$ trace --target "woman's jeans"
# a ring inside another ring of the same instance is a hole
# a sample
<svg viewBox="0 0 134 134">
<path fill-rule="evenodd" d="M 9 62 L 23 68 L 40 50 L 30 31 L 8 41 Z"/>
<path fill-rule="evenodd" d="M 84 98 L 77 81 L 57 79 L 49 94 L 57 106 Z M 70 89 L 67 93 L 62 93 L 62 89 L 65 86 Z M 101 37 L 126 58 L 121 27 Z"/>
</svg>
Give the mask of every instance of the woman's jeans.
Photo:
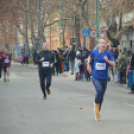
<svg viewBox="0 0 134 134">
<path fill-rule="evenodd" d="M 68 63 L 64 63 L 64 71 L 69 71 L 69 67 Z"/>
<path fill-rule="evenodd" d="M 83 81 L 83 77 L 84 71 L 81 71 L 80 73 L 80 77 L 81 81 Z"/>
<path fill-rule="evenodd" d="M 120 73 L 121 72 L 117 71 L 117 77 L 119 83 L 120 81 Z"/>
<path fill-rule="evenodd" d="M 87 81 L 89 80 L 90 82 L 90 74 L 89 73 L 85 73 L 85 77 Z"/>
<path fill-rule="evenodd" d="M 100 104 L 100 109 L 101 111 L 101 107 L 103 100 L 104 96 L 107 86 L 107 79 L 93 79 L 93 83 L 95 87 L 96 93 L 95 98 L 95 102 L 96 104 Z"/>
</svg>

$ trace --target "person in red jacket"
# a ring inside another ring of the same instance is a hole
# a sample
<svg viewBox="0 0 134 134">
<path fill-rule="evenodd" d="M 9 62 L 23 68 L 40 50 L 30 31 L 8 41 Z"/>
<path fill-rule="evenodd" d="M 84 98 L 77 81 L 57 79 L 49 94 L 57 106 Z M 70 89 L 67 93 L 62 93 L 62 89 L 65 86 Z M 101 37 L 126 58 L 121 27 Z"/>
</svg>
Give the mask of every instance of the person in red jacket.
<svg viewBox="0 0 134 134">
<path fill-rule="evenodd" d="M 7 49 L 5 49 L 2 57 L 2 63 L 3 61 L 2 65 L 4 72 L 4 82 L 8 82 L 11 80 L 9 78 L 10 74 L 9 67 L 10 69 L 11 63 L 11 55 L 9 54 Z"/>
</svg>

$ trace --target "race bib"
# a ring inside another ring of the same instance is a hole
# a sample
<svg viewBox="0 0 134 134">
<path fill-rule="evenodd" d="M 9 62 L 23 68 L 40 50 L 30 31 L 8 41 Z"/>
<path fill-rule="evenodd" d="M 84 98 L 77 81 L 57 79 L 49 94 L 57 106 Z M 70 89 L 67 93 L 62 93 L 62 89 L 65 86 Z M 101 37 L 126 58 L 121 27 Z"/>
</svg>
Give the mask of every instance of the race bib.
<svg viewBox="0 0 134 134">
<path fill-rule="evenodd" d="M 42 62 L 42 67 L 49 67 L 50 66 L 50 62 Z"/>
<path fill-rule="evenodd" d="M 5 59 L 5 63 L 9 63 L 9 59 Z"/>
<path fill-rule="evenodd" d="M 96 70 L 106 70 L 106 63 L 96 63 Z"/>
</svg>

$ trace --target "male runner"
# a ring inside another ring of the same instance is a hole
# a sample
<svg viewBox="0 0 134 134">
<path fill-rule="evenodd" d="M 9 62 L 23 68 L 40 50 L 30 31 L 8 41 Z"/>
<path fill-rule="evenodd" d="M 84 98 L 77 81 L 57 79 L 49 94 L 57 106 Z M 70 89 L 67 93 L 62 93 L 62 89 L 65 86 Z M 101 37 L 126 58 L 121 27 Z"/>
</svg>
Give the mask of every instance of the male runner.
<svg viewBox="0 0 134 134">
<path fill-rule="evenodd" d="M 49 88 L 51 85 L 51 80 L 52 70 L 54 63 L 54 56 L 52 52 L 48 50 L 48 45 L 47 43 L 43 43 L 42 49 L 43 50 L 39 52 L 36 59 L 36 63 L 38 64 L 39 73 L 40 81 L 41 88 L 44 95 L 43 100 L 46 100 L 47 98 L 45 90 L 45 88 L 48 94 L 49 96 L 51 92 Z M 45 78 L 46 80 L 46 87 L 45 84 Z"/>
<path fill-rule="evenodd" d="M 4 72 L 4 82 L 8 82 L 11 80 L 9 78 L 10 74 L 9 67 L 10 69 L 11 63 L 11 55 L 9 54 L 7 49 L 5 49 L 3 54 L 2 57 L 3 64 L 2 64 Z"/>
<path fill-rule="evenodd" d="M 102 105 L 104 95 L 107 87 L 108 71 L 109 64 L 113 66 L 115 66 L 114 58 L 111 52 L 106 50 L 107 46 L 107 39 L 105 38 L 100 38 L 98 42 L 99 50 L 93 50 L 88 58 L 87 68 L 90 73 L 91 73 L 92 70 L 91 69 L 90 62 L 93 57 L 94 59 L 94 65 L 92 74 L 93 76 L 93 83 L 95 87 L 96 91 L 95 101 L 94 105 L 95 119 L 97 120 L 101 120 L 101 117 L 99 111 L 100 113 L 101 107 L 101 103 Z"/>
</svg>

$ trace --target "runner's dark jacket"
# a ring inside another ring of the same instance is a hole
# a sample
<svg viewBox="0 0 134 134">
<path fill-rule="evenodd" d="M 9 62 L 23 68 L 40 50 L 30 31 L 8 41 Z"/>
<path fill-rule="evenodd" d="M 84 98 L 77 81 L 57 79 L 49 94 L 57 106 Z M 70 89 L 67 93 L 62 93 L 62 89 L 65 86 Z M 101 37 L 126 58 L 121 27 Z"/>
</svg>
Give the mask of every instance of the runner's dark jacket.
<svg viewBox="0 0 134 134">
<path fill-rule="evenodd" d="M 43 70 L 47 72 L 52 72 L 52 68 L 48 67 L 44 67 L 42 66 L 42 62 L 40 62 L 38 61 L 42 58 L 45 58 L 44 61 L 49 62 L 51 63 L 49 64 L 54 63 L 54 55 L 51 51 L 47 50 L 49 51 L 40 51 L 37 56 L 36 58 L 36 62 L 38 65 L 38 67 L 39 71 Z"/>
</svg>

